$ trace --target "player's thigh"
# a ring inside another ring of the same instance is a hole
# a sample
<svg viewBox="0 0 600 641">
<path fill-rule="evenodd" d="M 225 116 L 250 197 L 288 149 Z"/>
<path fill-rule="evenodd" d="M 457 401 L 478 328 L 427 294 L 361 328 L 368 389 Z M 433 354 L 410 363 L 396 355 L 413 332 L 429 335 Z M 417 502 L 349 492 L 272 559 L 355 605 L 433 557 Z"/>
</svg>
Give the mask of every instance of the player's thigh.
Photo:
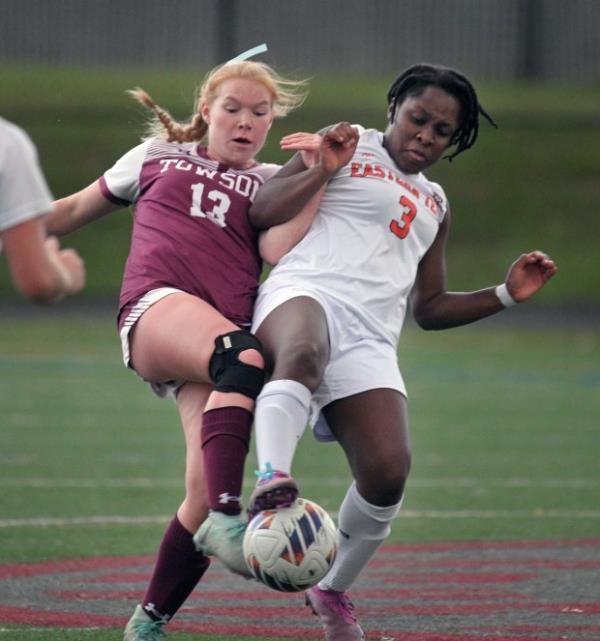
<svg viewBox="0 0 600 641">
<path fill-rule="evenodd" d="M 216 336 L 239 329 L 236 325 L 225 318 L 209 304 L 194 296 L 184 293 L 174 293 L 160 300 L 149 308 L 137 322 L 130 337 L 131 357 L 132 365 L 138 374 L 147 380 L 158 381 L 181 379 L 202 382 L 209 382 L 208 365 L 214 349 L 214 340 Z"/>
<path fill-rule="evenodd" d="M 301 368 L 316 369 L 321 376 L 329 356 L 329 337 L 326 313 L 320 303 L 309 296 L 299 296 L 284 302 L 268 314 L 256 331 L 256 335 L 263 345 L 267 359 L 272 367 L 274 366 L 273 378 L 301 378 Z"/>
<path fill-rule="evenodd" d="M 364 392 L 332 402 L 323 411 L 332 432 L 344 450 L 361 494 L 366 500 L 378 504 L 391 504 L 400 499 L 410 468 L 410 442 L 407 403 L 405 396 L 398 391 L 386 388 L 381 388 Z"/>
</svg>

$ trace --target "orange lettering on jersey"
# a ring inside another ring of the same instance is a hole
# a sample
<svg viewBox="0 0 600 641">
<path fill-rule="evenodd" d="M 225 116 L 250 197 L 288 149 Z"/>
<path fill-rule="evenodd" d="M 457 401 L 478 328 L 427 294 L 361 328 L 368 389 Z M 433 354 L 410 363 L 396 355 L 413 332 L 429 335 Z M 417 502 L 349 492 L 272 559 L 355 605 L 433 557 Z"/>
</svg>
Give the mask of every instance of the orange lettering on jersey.
<svg viewBox="0 0 600 641">
<path fill-rule="evenodd" d="M 416 198 L 420 199 L 420 194 L 419 190 L 402 178 L 390 170 L 381 165 L 377 164 L 364 163 L 356 161 L 351 163 L 351 177 L 372 177 L 396 183 L 405 189 Z"/>
<path fill-rule="evenodd" d="M 398 176 L 396 176 L 395 179 L 396 183 L 400 185 L 408 191 L 414 196 L 418 199 L 420 196 L 420 192 L 414 187 L 407 182 L 405 180 Z"/>
<path fill-rule="evenodd" d="M 362 163 L 356 162 L 352 162 L 351 165 L 351 177 L 362 177 L 361 168 Z"/>
<path fill-rule="evenodd" d="M 387 177 L 385 169 L 380 165 L 374 165 L 373 171 L 375 176 L 379 178 L 384 179 Z"/>
</svg>

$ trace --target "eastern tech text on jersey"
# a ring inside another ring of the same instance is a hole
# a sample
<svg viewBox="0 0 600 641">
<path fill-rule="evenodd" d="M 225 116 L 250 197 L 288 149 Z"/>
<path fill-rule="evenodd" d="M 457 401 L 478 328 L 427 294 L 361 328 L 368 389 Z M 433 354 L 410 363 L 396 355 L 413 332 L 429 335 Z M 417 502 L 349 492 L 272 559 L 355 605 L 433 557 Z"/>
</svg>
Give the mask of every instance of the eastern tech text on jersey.
<svg viewBox="0 0 600 641">
<path fill-rule="evenodd" d="M 439 216 L 440 210 L 433 196 L 423 195 L 419 190 L 389 168 L 379 164 L 356 161 L 351 162 L 350 176 L 354 178 L 367 178 L 371 177 L 387 181 L 396 183 L 406 190 L 417 199 L 423 199 L 425 205 L 431 212 L 434 216 Z"/>
</svg>

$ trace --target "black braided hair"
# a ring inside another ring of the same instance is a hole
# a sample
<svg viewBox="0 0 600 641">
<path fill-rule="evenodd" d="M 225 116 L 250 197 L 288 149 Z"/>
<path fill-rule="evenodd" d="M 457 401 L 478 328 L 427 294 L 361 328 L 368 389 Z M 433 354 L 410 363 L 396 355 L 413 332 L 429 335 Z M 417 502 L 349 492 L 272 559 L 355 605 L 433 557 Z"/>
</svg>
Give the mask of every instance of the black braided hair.
<svg viewBox="0 0 600 641">
<path fill-rule="evenodd" d="M 480 104 L 475 89 L 469 80 L 461 73 L 453 69 L 431 64 L 422 63 L 411 66 L 399 75 L 390 87 L 387 96 L 390 113 L 390 121 L 393 120 L 397 106 L 409 95 L 419 95 L 426 86 L 436 86 L 453 96 L 458 100 L 461 106 L 461 114 L 459 127 L 454 134 L 450 144 L 455 146 L 455 150 L 444 158 L 450 160 L 473 145 L 478 137 L 479 127 L 479 116 L 482 115 L 492 126 L 497 127 L 496 123 Z"/>
</svg>

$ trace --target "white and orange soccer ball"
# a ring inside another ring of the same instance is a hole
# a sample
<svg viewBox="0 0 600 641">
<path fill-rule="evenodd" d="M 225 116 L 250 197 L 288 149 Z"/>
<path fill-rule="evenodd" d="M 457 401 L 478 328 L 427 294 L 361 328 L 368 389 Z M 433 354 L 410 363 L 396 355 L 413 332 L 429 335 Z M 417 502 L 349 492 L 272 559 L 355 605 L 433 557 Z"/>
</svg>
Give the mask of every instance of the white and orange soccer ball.
<svg viewBox="0 0 600 641">
<path fill-rule="evenodd" d="M 303 498 L 299 498 L 289 507 L 259 512 L 249 523 L 243 540 L 243 551 L 246 562 L 254 577 L 272 589 L 285 592 L 294 592 L 303 591 L 315 585 L 326 575 L 334 560 L 337 552 L 337 533 L 335 524 L 325 509 L 313 502 Z"/>
</svg>

